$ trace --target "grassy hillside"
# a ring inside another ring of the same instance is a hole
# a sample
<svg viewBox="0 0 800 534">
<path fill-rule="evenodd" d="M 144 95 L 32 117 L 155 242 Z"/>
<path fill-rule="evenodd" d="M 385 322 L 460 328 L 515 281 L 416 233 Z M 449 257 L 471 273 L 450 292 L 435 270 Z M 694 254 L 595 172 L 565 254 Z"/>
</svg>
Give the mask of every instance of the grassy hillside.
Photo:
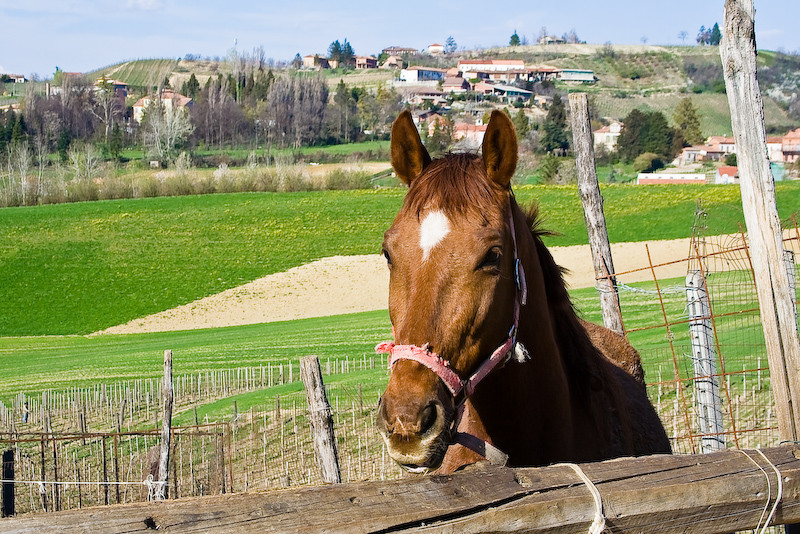
<svg viewBox="0 0 800 534">
<path fill-rule="evenodd" d="M 383 234 L 401 203 L 404 191 L 398 188 L 369 191 L 230 194 L 95 202 L 1 209 L 0 218 L 0 336 L 20 336 L 89 333 L 188 302 L 297 265 L 330 255 L 378 253 Z M 710 220 L 730 221 L 727 232 L 743 219 L 737 186 L 637 186 L 611 185 L 603 187 L 610 237 L 615 242 L 689 237 L 697 199 L 701 197 Z M 586 232 L 576 186 L 522 186 L 515 190 L 520 202 L 540 201 L 545 227 L 558 230 L 562 235 L 547 239 L 550 246 L 586 243 Z M 800 183 L 780 183 L 776 189 L 782 217 L 787 217 L 800 206 Z"/>
</svg>

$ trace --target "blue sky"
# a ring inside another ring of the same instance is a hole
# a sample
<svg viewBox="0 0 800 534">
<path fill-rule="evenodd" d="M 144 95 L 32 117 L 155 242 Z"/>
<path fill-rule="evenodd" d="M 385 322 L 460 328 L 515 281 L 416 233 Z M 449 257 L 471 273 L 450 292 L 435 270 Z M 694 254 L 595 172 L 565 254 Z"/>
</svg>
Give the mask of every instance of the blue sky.
<svg viewBox="0 0 800 534">
<path fill-rule="evenodd" d="M 580 38 L 590 43 L 641 44 L 681 44 L 680 31 L 687 31 L 686 44 L 692 43 L 701 25 L 710 26 L 723 19 L 723 0 L 676 0 L 668 1 L 592 0 L 507 2 L 419 0 L 385 3 L 354 0 L 339 2 L 312 0 L 257 1 L 157 0 L 0 0 L 0 25 L 3 37 L 0 47 L 0 72 L 49 77 L 57 66 L 66 71 L 87 71 L 128 59 L 181 57 L 189 53 L 223 58 L 236 42 L 238 50 L 249 52 L 262 45 L 268 58 L 290 60 L 295 54 L 324 53 L 331 41 L 348 39 L 358 55 L 377 54 L 384 46 L 397 45 L 421 48 L 452 35 L 460 48 L 487 47 L 506 44 L 513 30 L 533 41 L 542 27 L 558 36 L 574 28 Z M 800 52 L 800 0 L 755 0 L 757 45 L 761 49 Z"/>
</svg>

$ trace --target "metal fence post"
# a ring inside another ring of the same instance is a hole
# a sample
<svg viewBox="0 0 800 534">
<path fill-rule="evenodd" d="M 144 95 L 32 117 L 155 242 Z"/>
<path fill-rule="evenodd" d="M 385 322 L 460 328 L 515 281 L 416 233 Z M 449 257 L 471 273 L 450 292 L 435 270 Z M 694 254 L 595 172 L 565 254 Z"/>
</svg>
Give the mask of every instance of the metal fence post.
<svg viewBox="0 0 800 534">
<path fill-rule="evenodd" d="M 726 448 L 723 434 L 723 418 L 717 373 L 715 351 L 708 296 L 702 271 L 693 271 L 686 275 L 686 293 L 695 380 L 694 384 L 696 395 L 697 415 L 701 433 L 701 451 L 706 453 Z"/>
</svg>

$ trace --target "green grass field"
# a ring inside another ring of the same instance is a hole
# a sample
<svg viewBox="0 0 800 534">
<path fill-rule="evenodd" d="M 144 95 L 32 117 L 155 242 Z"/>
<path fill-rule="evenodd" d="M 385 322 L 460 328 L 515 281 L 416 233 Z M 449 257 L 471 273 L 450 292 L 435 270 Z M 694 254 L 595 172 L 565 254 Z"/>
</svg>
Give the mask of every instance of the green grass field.
<svg viewBox="0 0 800 534">
<path fill-rule="evenodd" d="M 171 308 L 325 256 L 379 253 L 383 233 L 401 204 L 404 191 L 398 187 L 378 190 L 294 193 L 249 193 L 122 200 L 1 209 L 0 219 L 0 336 L 20 336 L 86 334 L 142 316 Z M 610 237 L 613 242 L 671 239 L 689 236 L 698 197 L 712 220 L 728 220 L 734 230 L 742 217 L 737 186 L 650 186 L 608 185 L 603 188 Z M 569 245 L 587 243 L 583 214 L 575 186 L 519 186 L 515 192 L 521 203 L 539 201 L 545 227 L 559 231 L 560 235 L 547 239 L 547 245 Z M 800 205 L 800 183 L 778 183 L 777 191 L 781 217 L 789 217 Z"/>
</svg>

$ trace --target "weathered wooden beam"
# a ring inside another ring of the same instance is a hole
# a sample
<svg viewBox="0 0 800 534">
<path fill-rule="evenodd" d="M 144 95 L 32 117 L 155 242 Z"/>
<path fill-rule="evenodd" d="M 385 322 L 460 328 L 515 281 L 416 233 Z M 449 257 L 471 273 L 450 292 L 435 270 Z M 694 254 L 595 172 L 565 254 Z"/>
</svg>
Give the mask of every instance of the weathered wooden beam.
<svg viewBox="0 0 800 534">
<path fill-rule="evenodd" d="M 770 376 L 781 440 L 800 440 L 800 341 L 787 272 L 783 259 L 783 245 L 780 221 L 776 204 L 774 180 L 770 171 L 762 99 L 756 76 L 756 49 L 754 23 L 755 12 L 752 0 L 726 0 L 720 50 L 740 173 L 740 187 L 749 244 L 770 371 Z"/>
<path fill-rule="evenodd" d="M 156 500 L 162 500 L 168 498 L 168 488 L 172 419 L 172 412 L 174 399 L 173 388 L 173 370 L 172 351 L 167 349 L 164 353 L 164 373 L 162 390 L 163 400 L 163 414 L 161 438 L 161 447 L 158 468 L 158 478 L 157 485 L 154 492 Z"/>
<path fill-rule="evenodd" d="M 588 97 L 586 93 L 570 93 L 568 99 L 569 101 L 574 150 L 576 155 L 576 161 L 579 191 L 584 213 L 592 259 L 599 292 L 604 326 L 620 334 L 624 333 L 618 293 L 616 287 L 616 282 L 610 244 L 603 209 L 603 200 L 596 172 L 593 143 L 588 104 Z"/>
<path fill-rule="evenodd" d="M 0 531 L 7 533 L 34 533 L 67 529 L 71 532 L 146 532 L 153 529 L 174 532 L 218 532 L 235 533 L 258 532 L 295 533 L 330 532 L 336 533 L 443 532 L 586 533 L 596 510 L 590 492 L 573 470 L 565 466 L 509 469 L 482 465 L 448 476 L 418 477 L 386 482 L 370 482 L 284 490 L 279 492 L 224 495 L 101 507 L 55 513 L 41 513 L 0 520 Z M 705 455 L 676 455 L 621 459 L 580 465 L 601 493 L 607 526 L 614 532 L 705 533 L 733 531 L 756 528 L 766 504 L 774 505 L 779 481 L 771 465 L 756 451 L 729 450 Z M 800 521 L 800 447 L 786 446 L 762 451 L 781 474 L 783 496 L 772 523 Z"/>
<path fill-rule="evenodd" d="M 301 358 L 300 363 L 300 370 L 301 378 L 305 388 L 312 436 L 317 463 L 320 469 L 322 480 L 326 483 L 342 483 L 332 414 L 325 390 L 318 356 L 312 355 Z"/>
</svg>

